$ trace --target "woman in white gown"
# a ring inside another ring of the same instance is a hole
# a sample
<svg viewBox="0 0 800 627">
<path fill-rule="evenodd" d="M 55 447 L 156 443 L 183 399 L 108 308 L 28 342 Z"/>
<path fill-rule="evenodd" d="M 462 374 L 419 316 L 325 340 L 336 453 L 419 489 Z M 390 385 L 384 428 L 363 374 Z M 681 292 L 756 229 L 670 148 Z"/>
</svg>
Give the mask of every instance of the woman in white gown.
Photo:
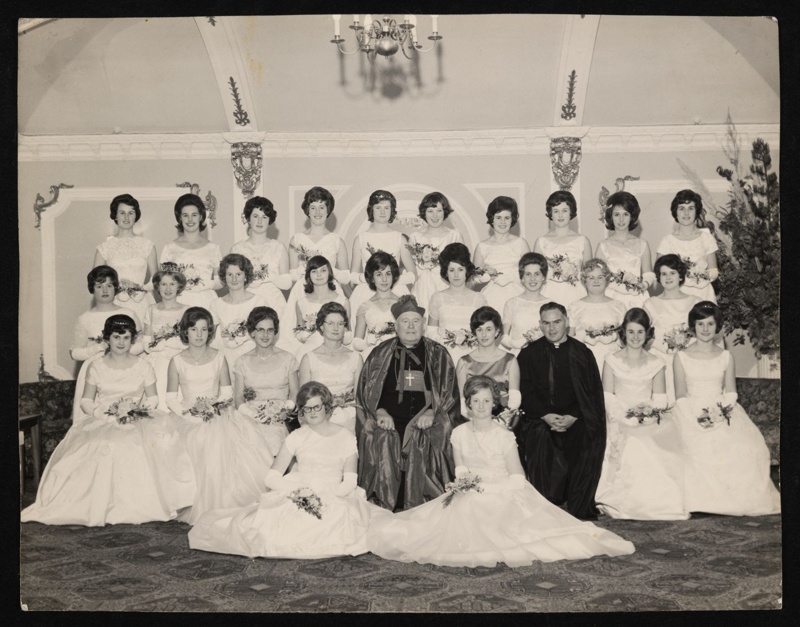
<svg viewBox="0 0 800 627">
<path fill-rule="evenodd" d="M 473 312 L 478 308 L 487 304 L 485 296 L 481 293 L 477 293 L 467 287 L 467 282 L 475 274 L 475 267 L 470 258 L 469 251 L 463 243 L 453 243 L 446 246 L 439 255 L 440 275 L 450 285 L 447 289 L 434 293 L 431 299 L 427 323 L 428 327 L 426 336 L 444 345 L 450 354 L 454 364 L 477 345 L 475 338 L 470 329 L 470 320 Z"/>
<path fill-rule="evenodd" d="M 507 300 L 523 293 L 519 278 L 518 266 L 521 256 L 531 250 L 526 239 L 511 234 L 511 229 L 517 224 L 519 217 L 517 202 L 512 198 L 505 196 L 498 196 L 489 203 L 486 213 L 487 221 L 492 228 L 492 236 L 478 243 L 473 255 L 473 262 L 477 269 L 475 278 L 477 282 L 487 283 L 482 290 L 486 302 L 490 302 L 498 311 L 502 311 Z"/>
<path fill-rule="evenodd" d="M 117 305 L 133 310 L 141 321 L 150 305 L 155 302 L 151 292 L 153 284 L 147 279 L 152 279 L 158 268 L 156 249 L 152 241 L 134 234 L 134 225 L 142 217 L 138 201 L 128 193 L 114 197 L 110 204 L 110 217 L 117 225 L 117 235 L 109 237 L 96 248 L 93 266 L 107 265 L 113 267 L 118 273 L 120 288 L 115 300 Z"/>
<path fill-rule="evenodd" d="M 682 437 L 685 468 L 686 506 L 688 511 L 740 516 L 754 516 L 780 513 L 780 495 L 770 478 L 770 455 L 763 436 L 737 401 L 734 364 L 731 354 L 715 345 L 715 337 L 722 330 L 723 318 L 720 308 L 710 301 L 701 301 L 692 308 L 688 315 L 688 326 L 698 340 L 675 357 L 675 384 L 677 400 L 674 413 Z"/>
<path fill-rule="evenodd" d="M 502 337 L 502 345 L 516 356 L 525 345 L 543 336 L 540 326 L 540 307 L 549 300 L 542 295 L 541 291 L 546 281 L 548 272 L 548 264 L 546 258 L 539 253 L 529 252 L 522 255 L 519 261 L 519 273 L 524 292 L 520 295 L 509 299 L 504 306 L 502 317 L 505 333 Z"/>
<path fill-rule="evenodd" d="M 605 226 L 613 234 L 598 244 L 595 256 L 607 262 L 610 272 L 607 294 L 625 305 L 626 310 L 635 307 L 641 307 L 649 296 L 648 288 L 655 283 L 655 275 L 652 270 L 651 252 L 647 242 L 631 233 L 639 224 L 640 207 L 634 195 L 622 190 L 609 196 L 605 213 Z"/>
<path fill-rule="evenodd" d="M 167 404 L 174 413 L 185 421 L 183 426 L 184 436 L 194 471 L 197 488 L 190 506 L 179 513 L 179 519 L 192 524 L 205 512 L 214 508 L 239 506 L 256 500 L 263 489 L 261 479 L 273 460 L 268 445 L 254 421 L 247 419 L 232 409 L 232 392 L 229 371 L 223 353 L 209 346 L 214 323 L 210 313 L 201 307 L 189 307 L 179 323 L 180 336 L 187 348 L 171 360 L 168 371 Z"/>
<path fill-rule="evenodd" d="M 190 306 L 208 307 L 217 296 L 214 291 L 222 287 L 218 277 L 219 264 L 222 257 L 220 247 L 216 244 L 209 241 L 202 233 L 206 228 L 206 209 L 201 199 L 196 194 L 184 194 L 176 201 L 174 212 L 177 223 L 176 227 L 180 234 L 176 239 L 166 245 L 162 250 L 160 258 L 161 268 L 182 272 L 186 279 L 186 287 L 181 296 L 180 301 Z"/>
<path fill-rule="evenodd" d="M 357 487 L 357 446 L 355 436 L 346 429 L 330 421 L 333 407 L 332 395 L 324 385 L 313 381 L 302 386 L 298 393 L 297 402 L 300 409 L 302 426 L 289 435 L 264 481 L 269 490 L 259 500 L 244 507 L 221 509 L 209 512 L 198 521 L 189 533 L 189 546 L 194 549 L 254 557 L 316 559 L 344 555 L 359 555 L 367 552 L 366 537 L 371 515 L 388 516 L 388 512 L 366 502 L 363 489 Z M 296 460 L 296 469 L 288 474 L 284 474 L 292 460 Z"/>
<path fill-rule="evenodd" d="M 673 233 L 666 235 L 657 246 L 657 258 L 670 253 L 679 255 L 687 267 L 686 280 L 682 288 L 686 293 L 696 296 L 701 300 L 716 302 L 716 297 L 712 284 L 719 276 L 716 254 L 718 250 L 716 239 L 712 234 L 705 219 L 705 211 L 700 195 L 689 189 L 678 191 L 671 203 L 671 213 L 677 225 Z"/>
<path fill-rule="evenodd" d="M 397 262 L 393 256 L 383 251 L 377 251 L 370 256 L 365 266 L 365 280 L 374 294 L 370 299 L 362 303 L 357 312 L 353 344 L 353 348 L 361 352 L 362 360 L 366 358 L 375 346 L 385 340 L 395 336 L 395 319 L 391 311 L 391 306 L 400 299 L 392 290 L 400 275 L 400 271 Z"/>
<path fill-rule="evenodd" d="M 527 482 L 520 462 L 514 434 L 492 420 L 492 409 L 499 399 L 493 379 L 479 375 L 467 380 L 464 393 L 471 415 L 471 421 L 456 427 L 451 435 L 457 478 L 440 497 L 414 508 L 391 516 L 374 518 L 367 534 L 367 545 L 371 552 L 386 559 L 454 567 L 495 567 L 500 561 L 513 568 L 530 565 L 535 561 L 546 562 L 568 559 L 583 559 L 599 555 L 614 556 L 632 554 L 635 550 L 633 544 L 589 522 L 580 521 L 549 501 Z"/>
<path fill-rule="evenodd" d="M 249 259 L 253 266 L 253 279 L 249 287 L 250 291 L 262 297 L 266 305 L 275 310 L 279 317 L 283 318 L 286 300 L 281 290 L 288 290 L 293 286 L 289 272 L 289 259 L 286 247 L 280 241 L 268 237 L 268 229 L 275 221 L 277 213 L 269 199 L 259 196 L 254 196 L 246 201 L 242 216 L 248 227 L 248 237 L 234 244 L 229 252 L 241 254 Z"/>
<path fill-rule="evenodd" d="M 550 301 L 557 302 L 566 308 L 571 303 L 585 296 L 586 292 L 580 281 L 580 270 L 584 262 L 592 258 L 592 249 L 588 238 L 575 232 L 570 226 L 571 220 L 577 216 L 577 203 L 572 193 L 567 191 L 556 191 L 549 196 L 546 202 L 546 214 L 551 223 L 550 233 L 535 239 L 533 250 L 544 255 L 548 262 L 548 279 L 541 293 Z"/>
<path fill-rule="evenodd" d="M 344 336 L 349 324 L 347 311 L 340 303 L 330 302 L 322 305 L 317 315 L 316 326 L 323 339 L 322 345 L 304 355 L 300 363 L 299 372 L 299 381 L 301 385 L 314 380 L 326 386 L 332 394 L 334 408 L 330 419 L 332 423 L 339 424 L 355 434 L 355 425 L 356 415 L 354 390 L 358 382 L 363 362 L 359 353 L 343 345 Z"/>
<path fill-rule="evenodd" d="M 674 419 L 667 410 L 665 364 L 660 358 L 650 354 L 643 348 L 652 337 L 653 331 L 648 314 L 642 308 L 631 308 L 625 315 L 618 334 L 625 348 L 606 357 L 603 369 L 603 380 L 607 421 L 607 441 L 601 475 L 595 498 L 599 510 L 613 518 L 644 520 L 681 520 L 690 518 L 685 506 L 683 459 L 680 434 Z"/>
<path fill-rule="evenodd" d="M 73 424 L 50 458 L 40 482 L 35 502 L 21 513 L 22 522 L 36 521 L 48 524 L 73 524 L 90 526 L 170 520 L 176 516 L 176 508 L 186 504 L 177 499 L 175 487 L 182 480 L 190 503 L 193 484 L 191 466 L 179 436 L 177 420 L 154 409 L 158 402 L 153 369 L 146 360 L 129 354 L 136 332 L 134 320 L 125 314 L 113 314 L 105 323 L 102 333 L 109 350 L 89 365 L 78 416 L 74 416 Z"/>
<path fill-rule="evenodd" d="M 446 289 L 447 285 L 441 278 L 439 274 L 438 255 L 447 244 L 463 241 L 461 233 L 444 225 L 447 219 L 453 211 L 446 196 L 440 192 L 431 192 L 424 196 L 418 208 L 419 216 L 427 226 L 426 230 L 412 232 L 407 245 L 416 269 L 416 281 L 410 291 L 416 297 L 418 305 L 427 310 L 432 293 Z"/>
</svg>

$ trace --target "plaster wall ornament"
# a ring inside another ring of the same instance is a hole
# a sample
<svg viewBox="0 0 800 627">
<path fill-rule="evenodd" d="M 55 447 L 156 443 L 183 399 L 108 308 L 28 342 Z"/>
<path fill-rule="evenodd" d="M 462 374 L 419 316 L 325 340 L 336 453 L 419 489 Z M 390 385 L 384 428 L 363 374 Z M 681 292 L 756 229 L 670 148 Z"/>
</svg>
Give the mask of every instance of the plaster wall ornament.
<svg viewBox="0 0 800 627">
<path fill-rule="evenodd" d="M 207 214 L 207 218 L 210 225 L 213 229 L 217 225 L 216 216 L 217 200 L 210 190 L 203 199 Z M 176 184 L 176 187 L 189 189 L 189 193 L 191 193 L 200 196 L 200 187 L 197 183 L 184 182 Z"/>
<path fill-rule="evenodd" d="M 581 139 L 577 137 L 559 137 L 551 139 L 550 147 L 550 154 L 552 171 L 555 180 L 561 190 L 570 190 L 572 187 L 579 173 L 579 168 L 582 155 L 581 148 Z"/>
<path fill-rule="evenodd" d="M 258 186 L 261 178 L 262 158 L 262 148 L 260 143 L 252 142 L 236 142 L 231 145 L 231 161 L 237 184 L 245 198 L 249 198 L 253 196 L 255 190 Z"/>
<path fill-rule="evenodd" d="M 36 219 L 35 228 L 39 229 L 41 225 L 41 214 L 49 207 L 53 205 L 58 201 L 60 189 L 69 189 L 74 187 L 74 185 L 60 183 L 57 185 L 50 185 L 51 200 L 47 201 L 39 194 L 37 193 L 34 203 L 34 211 Z"/>
</svg>

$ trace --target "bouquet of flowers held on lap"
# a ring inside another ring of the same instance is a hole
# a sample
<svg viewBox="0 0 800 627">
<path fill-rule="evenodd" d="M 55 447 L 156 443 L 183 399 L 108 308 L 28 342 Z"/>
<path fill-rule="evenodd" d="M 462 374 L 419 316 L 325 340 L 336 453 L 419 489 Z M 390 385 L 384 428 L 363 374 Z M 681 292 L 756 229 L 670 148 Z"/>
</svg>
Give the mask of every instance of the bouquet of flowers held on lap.
<svg viewBox="0 0 800 627">
<path fill-rule="evenodd" d="M 654 407 L 647 403 L 641 403 L 628 409 L 625 415 L 626 419 L 635 419 L 639 425 L 649 425 L 654 423 L 659 424 L 664 414 L 669 413 L 671 406 L 663 407 Z"/>
<path fill-rule="evenodd" d="M 193 417 L 201 418 L 205 423 L 222 414 L 222 411 L 231 407 L 234 402 L 230 398 L 222 400 L 213 399 L 208 397 L 198 397 L 192 407 L 183 411 L 183 414 L 188 414 Z"/>
<path fill-rule="evenodd" d="M 618 338 L 617 334 L 618 326 L 613 324 L 607 324 L 601 327 L 589 327 L 585 329 L 586 344 L 590 345 L 594 345 L 598 342 L 605 344 L 609 344 L 613 342 Z"/>
<path fill-rule="evenodd" d="M 494 416 L 493 419 L 501 424 L 508 429 L 512 428 L 524 413 L 520 408 L 512 409 L 508 408 L 504 408 L 501 412 Z"/>
<path fill-rule="evenodd" d="M 130 425 L 139 420 L 153 418 L 152 409 L 147 403 L 141 400 L 135 401 L 129 397 L 123 397 L 110 405 L 104 414 L 113 417 L 118 425 Z"/>
<path fill-rule="evenodd" d="M 186 280 L 186 286 L 189 288 L 204 284 L 203 280 L 199 275 L 193 264 L 180 264 L 173 262 L 166 262 L 161 264 L 161 270 L 168 270 L 182 273 Z"/>
<path fill-rule="evenodd" d="M 410 254 L 415 264 L 419 267 L 426 270 L 434 268 L 438 265 L 438 258 L 439 252 L 438 248 L 429 244 L 416 243 L 405 245 Z"/>
<path fill-rule="evenodd" d="M 470 331 L 462 328 L 455 331 L 444 329 L 442 343 L 443 344 L 448 347 L 453 348 L 457 347 L 462 348 L 474 348 L 477 344 L 477 339 L 474 334 Z"/>
<path fill-rule="evenodd" d="M 232 322 L 221 328 L 221 335 L 224 341 L 225 346 L 229 348 L 234 348 L 240 345 L 249 338 L 246 327 L 246 321 L 242 320 L 238 321 Z"/>
<path fill-rule="evenodd" d="M 692 336 L 687 325 L 685 324 L 675 326 L 664 334 L 663 341 L 667 348 L 667 353 L 673 353 L 687 348 L 691 342 Z"/>
<path fill-rule="evenodd" d="M 580 269 L 578 265 L 570 260 L 568 257 L 562 254 L 558 254 L 551 257 L 546 257 L 550 268 L 550 273 L 556 282 L 566 282 L 572 285 L 576 285 L 580 277 Z"/>
<path fill-rule="evenodd" d="M 243 398 L 252 413 L 253 419 L 262 424 L 284 424 L 293 418 L 295 414 L 296 405 L 291 399 L 269 399 L 259 403 L 255 402 L 257 397 L 256 392 L 250 387 L 245 387 L 243 393 Z"/>
<path fill-rule="evenodd" d="M 293 491 L 287 496 L 297 507 L 297 508 L 310 514 L 321 520 L 322 516 L 321 510 L 322 508 L 322 502 L 320 498 L 314 491 L 304 486 Z"/>
<path fill-rule="evenodd" d="M 316 331 L 316 314 L 306 314 L 298 325 L 294 327 L 293 332 L 297 340 L 304 344 Z"/>
<path fill-rule="evenodd" d="M 733 409 L 733 405 L 723 405 L 720 401 L 714 405 L 708 408 L 703 408 L 701 415 L 697 419 L 698 424 L 705 429 L 710 429 L 725 421 L 729 427 Z"/>
<path fill-rule="evenodd" d="M 641 294 L 645 292 L 646 288 L 643 282 L 638 278 L 634 281 L 625 278 L 625 271 L 620 270 L 619 272 L 613 273 L 609 276 L 609 281 L 625 288 L 625 291 L 636 294 Z"/>
<path fill-rule="evenodd" d="M 456 478 L 455 481 L 447 483 L 445 486 L 446 495 L 442 502 L 442 507 L 448 507 L 451 503 L 456 494 L 462 494 L 473 490 L 477 492 L 483 492 L 484 490 L 480 484 L 482 480 L 479 476 L 468 473 Z"/>
<path fill-rule="evenodd" d="M 388 321 L 379 327 L 372 327 L 368 328 L 366 342 L 371 345 L 379 343 L 396 334 L 396 330 L 394 321 Z"/>
<path fill-rule="evenodd" d="M 141 301 L 146 292 L 145 288 L 140 285 L 135 283 L 132 283 L 126 287 L 121 287 L 118 293 L 118 297 L 121 302 L 126 302 L 132 300 L 137 303 Z"/>
<path fill-rule="evenodd" d="M 159 343 L 179 336 L 178 323 L 171 325 L 163 325 L 153 332 L 152 338 L 148 345 L 148 349 L 152 349 L 157 347 Z"/>
</svg>

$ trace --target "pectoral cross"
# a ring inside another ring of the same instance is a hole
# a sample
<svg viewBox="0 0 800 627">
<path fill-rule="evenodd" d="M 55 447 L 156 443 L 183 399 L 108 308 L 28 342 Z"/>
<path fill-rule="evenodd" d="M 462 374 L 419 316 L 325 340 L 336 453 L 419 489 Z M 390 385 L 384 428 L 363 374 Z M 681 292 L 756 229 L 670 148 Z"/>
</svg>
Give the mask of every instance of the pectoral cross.
<svg viewBox="0 0 800 627">
<path fill-rule="evenodd" d="M 404 377 L 406 381 L 407 386 L 410 386 L 412 382 L 414 379 L 412 375 L 410 370 L 407 370 L 407 373 L 405 377 Z"/>
</svg>

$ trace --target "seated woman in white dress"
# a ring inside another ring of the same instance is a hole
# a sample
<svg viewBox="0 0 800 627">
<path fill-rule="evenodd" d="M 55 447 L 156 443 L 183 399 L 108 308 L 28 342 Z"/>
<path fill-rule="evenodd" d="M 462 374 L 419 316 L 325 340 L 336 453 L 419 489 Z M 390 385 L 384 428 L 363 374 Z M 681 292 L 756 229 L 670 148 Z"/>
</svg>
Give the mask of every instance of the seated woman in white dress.
<svg viewBox="0 0 800 627">
<path fill-rule="evenodd" d="M 176 516 L 176 508 L 185 505 L 175 501 L 174 483 L 183 480 L 188 491 L 193 490 L 193 478 L 188 458 L 180 440 L 177 425 L 173 418 L 154 409 L 158 403 L 153 368 L 144 360 L 129 353 L 136 334 L 135 322 L 125 314 L 113 314 L 106 321 L 102 332 L 108 351 L 89 365 L 80 406 L 81 416 L 75 416 L 71 427 L 50 458 L 40 481 L 36 501 L 21 513 L 21 522 L 36 521 L 48 524 L 73 524 L 90 526 L 170 520 Z M 161 476 L 166 472 L 174 472 L 175 476 Z"/>
<path fill-rule="evenodd" d="M 502 338 L 502 346 L 511 352 L 516 356 L 525 345 L 543 336 L 540 327 L 540 306 L 549 301 L 540 293 L 546 281 L 548 272 L 548 264 L 546 258 L 539 253 L 529 252 L 521 256 L 518 264 L 521 283 L 524 290 L 521 295 L 511 298 L 505 304 L 502 317 L 504 329 L 504 334 Z"/>
<path fill-rule="evenodd" d="M 109 237 L 96 248 L 93 266 L 107 265 L 113 267 L 119 275 L 120 288 L 115 299 L 117 305 L 131 309 L 142 320 L 149 305 L 155 302 L 151 293 L 152 283 L 147 279 L 152 279 L 158 268 L 158 263 L 155 246 L 152 241 L 134 234 L 134 225 L 142 217 L 138 201 L 129 194 L 122 194 L 115 197 L 110 204 L 110 216 L 117 226 L 117 235 Z"/>
<path fill-rule="evenodd" d="M 426 336 L 444 345 L 448 350 L 455 365 L 463 355 L 471 351 L 477 343 L 470 329 L 470 320 L 473 312 L 478 308 L 487 304 L 485 296 L 481 293 L 477 293 L 467 287 L 467 283 L 472 277 L 476 269 L 470 258 L 469 250 L 463 243 L 453 243 L 446 246 L 439 255 L 440 275 L 449 285 L 447 289 L 433 294 L 429 307 Z"/>
<path fill-rule="evenodd" d="M 647 352 L 644 347 L 652 339 L 653 331 L 649 317 L 642 308 L 631 308 L 625 315 L 618 334 L 625 348 L 606 357 L 603 369 L 603 381 L 607 421 L 607 440 L 601 475 L 595 498 L 600 511 L 613 518 L 644 520 L 674 520 L 689 519 L 685 506 L 683 460 L 680 435 L 674 419 L 667 409 L 665 366 L 663 360 Z"/>
<path fill-rule="evenodd" d="M 418 305 L 425 309 L 429 307 L 430 298 L 434 292 L 446 289 L 447 285 L 441 278 L 439 274 L 438 255 L 447 244 L 464 241 L 460 232 L 445 225 L 446 221 L 453 211 L 445 195 L 438 191 L 426 194 L 420 203 L 418 210 L 419 216 L 425 223 L 427 228 L 423 231 L 415 231 L 410 234 L 407 246 L 416 267 L 416 281 L 410 291 L 416 298 Z"/>
<path fill-rule="evenodd" d="M 271 468 L 265 475 L 264 482 L 269 489 L 260 499 L 244 507 L 214 510 L 202 516 L 189 533 L 189 546 L 194 549 L 254 557 L 316 559 L 344 555 L 359 555 L 367 552 L 366 535 L 372 511 L 378 516 L 390 514 L 366 501 L 363 489 L 357 487 L 357 446 L 355 436 L 346 429 L 330 421 L 333 408 L 333 396 L 323 384 L 312 381 L 300 387 L 297 398 L 302 426 L 289 434 Z M 296 469 L 288 474 L 284 474 L 292 460 L 296 460 Z"/>
<path fill-rule="evenodd" d="M 370 299 L 362 303 L 357 312 L 353 344 L 353 348 L 360 352 L 364 360 L 375 346 L 385 340 L 395 336 L 395 319 L 391 312 L 391 307 L 399 298 L 392 290 L 400 275 L 400 271 L 397 262 L 393 256 L 383 251 L 377 251 L 370 256 L 365 266 L 365 277 L 367 284 L 375 293 Z"/>
<path fill-rule="evenodd" d="M 202 307 L 189 307 L 179 323 L 180 336 L 187 348 L 171 360 L 168 371 L 167 403 L 172 412 L 185 421 L 183 426 L 184 436 L 194 471 L 197 488 L 190 506 L 179 513 L 179 519 L 192 524 L 205 512 L 214 508 L 239 506 L 256 500 L 263 489 L 261 478 L 272 463 L 273 458 L 268 446 L 255 422 L 234 411 L 229 370 L 223 353 L 209 346 L 214 323 L 211 314 Z"/>
<path fill-rule="evenodd" d="M 276 343 L 280 329 L 279 319 L 276 311 L 270 307 L 260 306 L 252 309 L 246 321 L 247 332 L 255 344 L 255 348 L 238 359 L 234 367 L 234 401 L 239 413 L 249 419 L 256 421 L 273 457 L 277 455 L 288 433 L 287 424 L 290 420 L 295 406 L 294 401 L 298 388 L 298 361 L 292 354 L 277 347 Z"/>
<path fill-rule="evenodd" d="M 337 302 L 328 302 L 321 307 L 317 315 L 316 326 L 323 339 L 322 345 L 304 355 L 299 365 L 299 381 L 301 385 L 314 380 L 326 386 L 332 394 L 334 409 L 330 421 L 343 426 L 354 434 L 356 416 L 354 391 L 359 379 L 363 361 L 359 353 L 343 345 L 343 340 L 349 324 L 349 317 L 343 305 Z"/>
<path fill-rule="evenodd" d="M 682 436 L 685 467 L 686 505 L 687 511 L 742 516 L 755 516 L 780 513 L 780 495 L 770 477 L 770 455 L 763 436 L 737 401 L 734 364 L 731 354 L 715 345 L 715 338 L 722 328 L 723 318 L 720 308 L 710 301 L 701 301 L 692 308 L 688 315 L 688 326 L 698 341 L 676 355 L 674 362 L 677 403 L 673 412 Z"/>
<path fill-rule="evenodd" d="M 656 277 L 652 270 L 651 252 L 648 243 L 643 239 L 631 234 L 639 225 L 640 206 L 634 195 L 624 191 L 619 191 L 609 196 L 605 212 L 605 226 L 613 234 L 598 244 L 595 255 L 606 262 L 610 270 L 607 295 L 623 303 L 626 310 L 635 307 L 641 307 L 649 296 L 648 288 L 655 283 Z"/>
<path fill-rule="evenodd" d="M 457 479 L 448 485 L 444 494 L 420 506 L 391 516 L 373 519 L 367 535 L 367 545 L 371 552 L 386 559 L 454 567 L 494 567 L 501 562 L 512 568 L 530 565 L 535 561 L 548 562 L 567 559 L 582 559 L 600 555 L 614 556 L 632 554 L 635 550 L 633 544 L 589 522 L 580 521 L 546 499 L 526 480 L 520 461 L 514 434 L 492 420 L 492 409 L 500 399 L 495 382 L 489 377 L 479 375 L 467 380 L 464 392 L 471 415 L 471 421 L 456 427 L 451 435 Z"/>
<path fill-rule="evenodd" d="M 275 310 L 279 317 L 283 317 L 286 300 L 281 290 L 288 290 L 293 286 L 289 271 L 289 259 L 287 250 L 283 243 L 268 237 L 268 229 L 275 221 L 277 214 L 270 199 L 260 196 L 255 196 L 248 199 L 245 203 L 242 216 L 247 225 L 248 237 L 234 244 L 229 252 L 241 254 L 249 259 L 253 266 L 253 279 L 249 287 L 250 291 L 262 297 L 266 305 Z"/>
<path fill-rule="evenodd" d="M 702 300 L 716 302 L 716 296 L 712 284 L 719 276 L 716 254 L 718 250 L 716 239 L 711 232 L 709 224 L 705 219 L 705 212 L 701 196 L 692 190 L 685 189 L 678 192 L 671 203 L 671 213 L 677 225 L 673 233 L 666 235 L 657 246 L 657 258 L 670 253 L 679 255 L 687 267 L 686 280 L 682 288 L 687 293 L 695 296 Z"/>
<path fill-rule="evenodd" d="M 625 305 L 611 296 L 607 289 L 610 272 L 605 261 L 595 258 L 583 263 L 581 279 L 588 295 L 568 305 L 569 334 L 587 345 L 593 353 L 602 374 L 605 357 L 619 349 L 619 337 L 618 330 L 626 311 Z"/>
</svg>

